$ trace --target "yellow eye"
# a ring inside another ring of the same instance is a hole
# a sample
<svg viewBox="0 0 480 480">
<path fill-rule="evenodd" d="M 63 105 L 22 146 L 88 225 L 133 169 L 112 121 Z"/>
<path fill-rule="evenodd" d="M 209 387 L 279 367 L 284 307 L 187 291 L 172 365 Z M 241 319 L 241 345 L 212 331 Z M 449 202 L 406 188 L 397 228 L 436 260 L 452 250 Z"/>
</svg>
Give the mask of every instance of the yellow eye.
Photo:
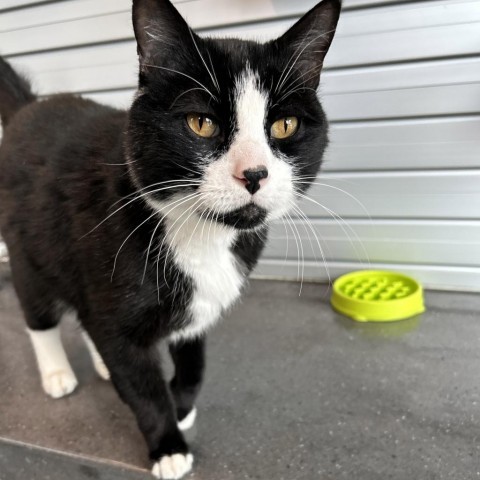
<svg viewBox="0 0 480 480">
<path fill-rule="evenodd" d="M 205 138 L 210 138 L 216 136 L 219 132 L 219 128 L 217 123 L 211 118 L 206 115 L 202 114 L 194 113 L 189 113 L 186 117 L 187 123 L 193 132 L 198 135 Z"/>
<path fill-rule="evenodd" d="M 271 136 L 276 139 L 284 139 L 290 137 L 295 134 L 298 129 L 298 118 L 293 116 L 292 116 L 279 119 L 274 122 L 271 127 Z"/>
</svg>

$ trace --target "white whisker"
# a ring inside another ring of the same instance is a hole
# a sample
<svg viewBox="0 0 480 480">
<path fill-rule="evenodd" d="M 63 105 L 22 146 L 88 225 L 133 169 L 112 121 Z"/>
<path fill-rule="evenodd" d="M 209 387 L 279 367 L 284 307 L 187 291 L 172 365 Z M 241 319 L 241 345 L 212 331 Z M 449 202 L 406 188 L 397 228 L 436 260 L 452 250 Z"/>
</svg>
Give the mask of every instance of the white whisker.
<svg viewBox="0 0 480 480">
<path fill-rule="evenodd" d="M 299 197 L 309 201 L 319 206 L 332 216 L 337 222 L 348 238 L 352 246 L 359 261 L 361 261 L 361 257 L 358 252 L 352 239 L 344 227 L 343 224 L 350 230 L 353 235 L 357 240 L 361 247 L 367 260 L 368 265 L 370 265 L 370 261 L 368 253 L 363 244 L 363 243 L 355 231 L 341 216 L 324 205 L 318 202 L 306 195 L 298 193 L 294 193 Z"/>
<path fill-rule="evenodd" d="M 196 41 L 195 40 L 193 31 L 189 28 L 190 35 L 191 37 L 197 52 L 211 79 L 214 85 L 217 89 L 220 94 L 220 89 L 218 83 L 209 69 L 200 51 Z M 211 57 L 210 60 L 211 62 Z"/>
<path fill-rule="evenodd" d="M 184 203 L 188 201 L 199 194 L 195 192 L 195 193 L 191 194 L 186 197 L 183 197 L 177 201 L 171 202 L 164 207 L 164 209 L 170 208 L 166 213 L 162 215 L 152 233 L 146 253 L 146 259 L 141 283 L 143 284 L 146 274 L 147 267 L 148 263 L 148 259 L 150 254 L 151 248 L 155 234 L 158 228 L 170 212 L 177 208 Z"/>
<path fill-rule="evenodd" d="M 300 286 L 299 295 L 300 297 L 302 292 L 303 286 L 304 277 L 305 265 L 305 260 L 303 244 L 300 233 L 295 223 L 291 217 L 290 214 L 287 214 L 289 218 L 292 223 L 292 225 L 295 230 L 298 237 L 300 248 L 302 263 L 302 270 L 301 281 Z"/>
<path fill-rule="evenodd" d="M 185 219 L 181 225 L 177 228 L 175 233 L 171 240 L 169 241 L 169 245 L 165 256 L 164 263 L 164 267 L 163 271 L 165 283 L 168 285 L 166 278 L 166 268 L 168 256 L 173 247 L 175 243 L 175 239 L 185 224 L 196 212 L 196 207 L 203 202 L 201 195 L 198 200 L 183 213 L 190 212 Z M 165 236 L 167 239 L 168 232 Z M 176 220 L 173 225 L 175 226 Z"/>
<path fill-rule="evenodd" d="M 133 202 L 137 200 L 153 193 L 157 193 L 161 191 L 172 189 L 175 188 L 190 187 L 193 185 L 189 184 L 177 185 L 170 186 L 143 193 L 134 198 L 123 205 L 117 209 L 109 215 L 103 220 L 88 232 L 82 236 L 79 240 L 83 239 L 86 236 L 90 234 L 94 231 L 110 218 L 121 210 L 129 205 Z M 115 203 L 118 203 L 122 200 L 120 200 Z"/>
<path fill-rule="evenodd" d="M 156 65 L 148 64 L 144 63 L 140 65 L 153 68 L 160 69 L 174 73 L 176 73 L 190 79 L 191 80 L 203 88 L 212 98 L 213 99 L 218 102 L 218 98 L 203 84 L 191 76 L 173 69 Z"/>
</svg>

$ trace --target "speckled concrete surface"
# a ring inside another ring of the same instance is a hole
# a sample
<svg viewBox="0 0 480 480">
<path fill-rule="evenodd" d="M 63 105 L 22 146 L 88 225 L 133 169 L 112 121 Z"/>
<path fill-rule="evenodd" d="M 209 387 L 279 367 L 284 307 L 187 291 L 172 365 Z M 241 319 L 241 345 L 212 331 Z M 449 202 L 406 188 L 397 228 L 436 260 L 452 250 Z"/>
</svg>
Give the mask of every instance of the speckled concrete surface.
<svg viewBox="0 0 480 480">
<path fill-rule="evenodd" d="M 278 480 L 431 480 L 472 480 L 480 476 L 480 294 L 427 292 L 427 313 L 411 320 L 385 325 L 357 324 L 331 311 L 325 286 L 305 284 L 300 298 L 298 284 L 254 281 L 244 299 L 210 336 L 208 377 L 200 399 L 198 425 L 189 435 L 195 458 L 195 471 L 187 478 L 201 480 L 273 479 Z M 54 401 L 43 395 L 15 295 L 5 273 L 0 278 L 0 437 L 145 468 L 149 466 L 143 444 L 130 412 L 117 398 L 110 384 L 97 379 L 72 321 L 64 325 L 67 350 L 81 385 L 71 397 Z M 0 480 L 111 478 L 140 479 L 141 473 L 106 464 L 93 464 L 45 451 L 26 450 L 16 444 L 0 444 Z M 39 474 L 48 470 L 49 477 Z M 49 468 L 38 469 L 39 463 Z"/>
</svg>

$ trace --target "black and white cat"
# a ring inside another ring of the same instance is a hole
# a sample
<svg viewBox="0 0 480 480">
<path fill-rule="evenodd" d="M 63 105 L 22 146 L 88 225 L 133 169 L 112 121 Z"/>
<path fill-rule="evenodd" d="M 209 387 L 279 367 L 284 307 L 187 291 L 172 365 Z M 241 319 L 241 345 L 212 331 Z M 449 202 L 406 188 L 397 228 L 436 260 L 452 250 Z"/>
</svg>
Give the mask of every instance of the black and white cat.
<svg viewBox="0 0 480 480">
<path fill-rule="evenodd" d="M 133 0 L 133 20 L 140 64 L 138 91 L 129 113 L 66 94 L 38 102 L 27 83 L 4 61 L 0 59 L 0 113 L 4 129 L 0 155 L 0 229 L 8 247 L 14 285 L 24 311 L 45 391 L 55 399 L 71 393 L 78 384 L 61 343 L 58 324 L 65 309 L 76 309 L 97 373 L 111 379 L 121 398 L 132 408 L 148 446 L 157 478 L 179 478 L 191 469 L 193 458 L 181 432 L 195 422 L 195 401 L 204 374 L 204 334 L 237 299 L 264 246 L 269 222 L 291 211 L 299 196 L 317 174 L 327 142 L 327 121 L 316 94 L 324 58 L 334 35 L 340 9 L 340 0 L 323 0 L 280 38 L 266 43 L 228 39 L 201 38 L 193 32 L 168 0 Z M 157 345 L 164 339 L 168 342 L 175 366 L 175 376 L 168 385 L 163 377 Z"/>
</svg>

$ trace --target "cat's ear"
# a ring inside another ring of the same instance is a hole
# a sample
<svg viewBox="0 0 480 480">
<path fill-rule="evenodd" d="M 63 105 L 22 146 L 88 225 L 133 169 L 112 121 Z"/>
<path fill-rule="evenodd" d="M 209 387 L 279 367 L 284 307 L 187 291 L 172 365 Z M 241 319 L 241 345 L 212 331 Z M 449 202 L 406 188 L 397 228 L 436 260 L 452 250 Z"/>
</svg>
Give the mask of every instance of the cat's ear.
<svg viewBox="0 0 480 480">
<path fill-rule="evenodd" d="M 309 11 L 283 35 L 276 40 L 279 50 L 290 61 L 286 68 L 298 71 L 305 85 L 311 88 L 318 88 L 323 62 L 334 36 L 341 8 L 341 0 L 323 0 Z"/>
<path fill-rule="evenodd" d="M 155 58 L 165 52 L 172 52 L 172 49 L 181 48 L 185 38 L 190 35 L 188 25 L 170 1 L 166 0 L 133 0 L 132 18 L 140 64 L 144 64 L 155 63 Z"/>
</svg>

